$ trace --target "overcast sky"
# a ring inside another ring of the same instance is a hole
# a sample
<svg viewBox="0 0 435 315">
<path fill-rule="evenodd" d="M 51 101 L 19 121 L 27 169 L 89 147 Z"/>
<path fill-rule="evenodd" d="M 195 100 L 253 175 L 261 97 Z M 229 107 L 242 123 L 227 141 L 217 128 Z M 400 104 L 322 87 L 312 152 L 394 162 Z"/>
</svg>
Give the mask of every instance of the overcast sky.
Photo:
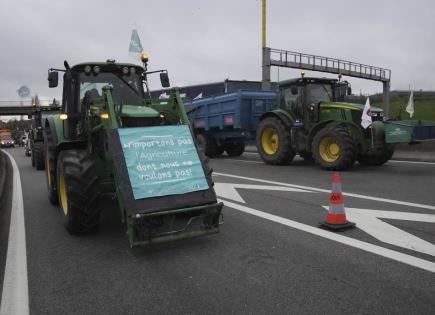
<svg viewBox="0 0 435 315">
<path fill-rule="evenodd" d="M 150 56 L 149 69 L 169 69 L 171 84 L 179 86 L 221 81 L 227 78 L 238 80 L 261 80 L 261 0 L 182 0 L 103 1 L 79 0 L 0 0 L 0 101 L 19 100 L 16 90 L 24 84 L 43 99 L 61 96 L 61 89 L 48 89 L 46 80 L 48 67 L 62 67 L 65 58 L 71 64 L 86 61 L 104 61 L 108 59 L 135 62 L 127 53 L 132 29 L 137 28 L 143 46 Z M 339 58 L 392 69 L 392 89 L 408 89 L 409 84 L 416 89 L 435 90 L 435 1 L 391 1 L 373 0 L 357 1 L 313 0 L 309 1 L 267 0 L 267 43 L 269 47 Z M 366 93 L 381 91 L 383 86 L 379 83 L 349 78 L 353 85 L 353 91 Z M 300 75 L 297 70 L 281 69 L 279 75 L 283 79 Z M 277 80 L 277 70 L 272 70 L 272 80 Z M 153 89 L 161 88 L 154 84 Z"/>
</svg>

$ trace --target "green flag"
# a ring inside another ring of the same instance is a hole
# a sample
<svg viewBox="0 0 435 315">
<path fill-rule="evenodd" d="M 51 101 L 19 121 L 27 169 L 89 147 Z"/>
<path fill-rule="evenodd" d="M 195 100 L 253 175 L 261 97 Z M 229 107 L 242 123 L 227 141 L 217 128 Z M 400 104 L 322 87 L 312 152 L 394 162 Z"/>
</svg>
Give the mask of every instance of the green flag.
<svg viewBox="0 0 435 315">
<path fill-rule="evenodd" d="M 129 47 L 129 52 L 133 57 L 137 57 L 143 52 L 143 48 L 141 44 L 139 36 L 137 30 L 134 29 L 132 32 L 131 39 Z"/>
</svg>

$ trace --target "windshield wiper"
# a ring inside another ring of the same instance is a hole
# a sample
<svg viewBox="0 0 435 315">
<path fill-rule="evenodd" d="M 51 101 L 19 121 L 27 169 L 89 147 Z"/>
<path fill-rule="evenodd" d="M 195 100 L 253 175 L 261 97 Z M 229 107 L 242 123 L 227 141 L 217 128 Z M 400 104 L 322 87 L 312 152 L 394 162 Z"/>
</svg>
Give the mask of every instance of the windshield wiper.
<svg viewBox="0 0 435 315">
<path fill-rule="evenodd" d="M 119 79 L 129 87 L 135 94 L 141 98 L 142 98 L 139 92 L 124 79 L 121 76 L 117 75 L 116 75 Z"/>
</svg>

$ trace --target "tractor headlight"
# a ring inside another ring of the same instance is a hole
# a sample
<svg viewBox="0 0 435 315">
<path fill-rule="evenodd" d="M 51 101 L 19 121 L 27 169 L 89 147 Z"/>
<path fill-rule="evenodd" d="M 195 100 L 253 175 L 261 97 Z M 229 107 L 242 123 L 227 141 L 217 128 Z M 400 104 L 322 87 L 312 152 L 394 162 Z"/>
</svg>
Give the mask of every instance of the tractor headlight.
<svg viewBox="0 0 435 315">
<path fill-rule="evenodd" d="M 129 72 L 129 68 L 127 67 L 123 67 L 122 69 L 122 73 L 125 75 L 127 75 Z"/>
<path fill-rule="evenodd" d="M 94 66 L 93 68 L 93 72 L 96 74 L 100 73 L 100 67 L 98 66 Z"/>
</svg>

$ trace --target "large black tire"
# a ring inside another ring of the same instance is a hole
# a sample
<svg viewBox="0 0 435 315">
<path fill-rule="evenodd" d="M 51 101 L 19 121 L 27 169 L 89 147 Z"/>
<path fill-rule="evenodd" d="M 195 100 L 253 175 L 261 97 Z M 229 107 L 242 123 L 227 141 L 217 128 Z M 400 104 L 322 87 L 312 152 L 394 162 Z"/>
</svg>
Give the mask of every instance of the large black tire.
<svg viewBox="0 0 435 315">
<path fill-rule="evenodd" d="M 201 133 L 196 135 L 196 138 L 199 149 L 204 152 L 205 155 L 209 157 L 213 157 L 217 155 L 217 148 L 218 148 L 216 140 L 213 136 L 206 133 Z"/>
<path fill-rule="evenodd" d="M 225 149 L 223 145 L 220 145 L 216 147 L 216 150 L 215 155 L 218 156 L 222 155 L 224 153 Z"/>
<path fill-rule="evenodd" d="M 60 203 L 60 208 L 64 214 L 64 221 L 66 229 L 72 234 L 87 232 L 98 226 L 100 211 L 99 202 L 100 192 L 97 173 L 95 164 L 86 150 L 66 150 L 59 153 L 57 168 L 57 184 Z"/>
<path fill-rule="evenodd" d="M 234 140 L 229 140 L 225 142 L 224 146 L 225 150 L 229 156 L 239 156 L 243 154 L 245 150 L 245 144 L 242 140 L 236 139 L 232 139 Z"/>
<path fill-rule="evenodd" d="M 343 126 L 336 126 L 334 127 L 326 127 L 317 132 L 317 133 L 314 137 L 312 144 L 312 149 L 314 160 L 320 165 L 322 169 L 340 171 L 347 170 L 353 166 L 358 156 L 358 144 L 348 129 Z"/>
<path fill-rule="evenodd" d="M 32 141 L 30 145 L 31 157 L 31 161 L 32 167 L 35 167 L 36 163 L 35 160 L 34 149 L 34 145 Z"/>
<path fill-rule="evenodd" d="M 50 129 L 46 128 L 44 135 L 44 143 L 46 178 L 48 194 L 48 198 L 50 202 L 54 205 L 59 205 L 59 200 L 57 192 L 56 171 L 56 157 L 55 146 L 52 133 Z"/>
<path fill-rule="evenodd" d="M 256 143 L 260 156 L 265 163 L 275 165 L 284 165 L 289 163 L 293 160 L 295 153 L 291 146 L 291 139 L 290 132 L 281 120 L 275 117 L 268 117 L 261 121 L 257 129 Z"/>
<path fill-rule="evenodd" d="M 44 143 L 39 141 L 40 142 L 36 142 L 33 144 L 32 155 L 32 161 L 34 162 L 34 166 L 36 166 L 36 169 L 39 170 L 43 170 L 45 169 L 44 150 Z"/>
<path fill-rule="evenodd" d="M 390 144 L 386 144 L 382 149 L 377 151 L 378 152 L 370 152 L 367 154 L 361 154 L 358 159 L 359 163 L 362 165 L 375 166 L 379 166 L 384 164 L 389 160 L 390 160 L 394 153 L 394 145 Z"/>
</svg>

